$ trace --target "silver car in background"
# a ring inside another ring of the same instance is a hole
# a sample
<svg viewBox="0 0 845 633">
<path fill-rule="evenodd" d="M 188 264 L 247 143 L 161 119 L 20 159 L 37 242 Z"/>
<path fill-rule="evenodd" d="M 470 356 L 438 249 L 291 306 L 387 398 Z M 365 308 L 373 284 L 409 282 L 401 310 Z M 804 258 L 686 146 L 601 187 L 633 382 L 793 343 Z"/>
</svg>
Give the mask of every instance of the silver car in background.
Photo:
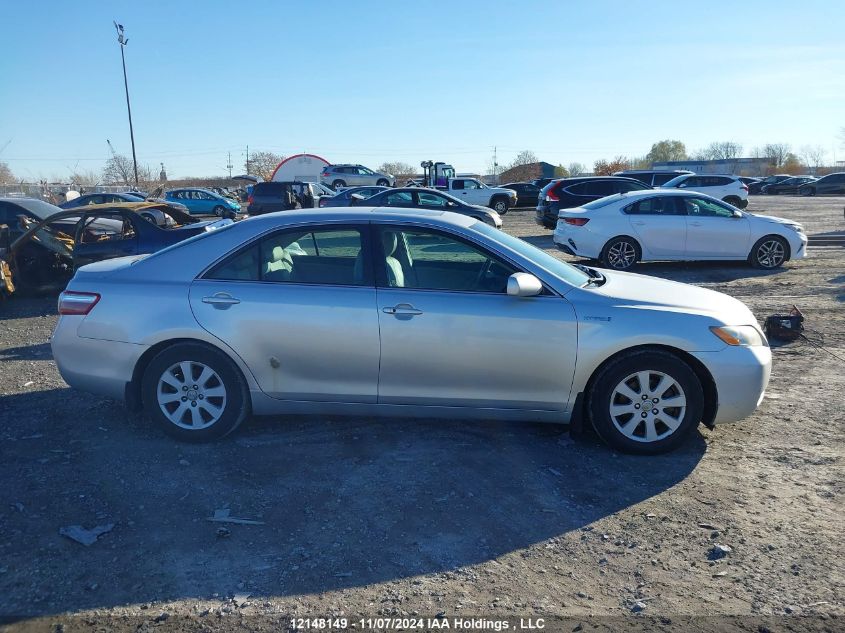
<svg viewBox="0 0 845 633">
<path fill-rule="evenodd" d="M 393 175 L 376 172 L 362 165 L 356 164 L 327 165 L 322 171 L 320 178 L 321 182 L 329 186 L 336 191 L 341 188 L 355 186 L 395 186 L 395 179 Z"/>
<path fill-rule="evenodd" d="M 234 224 L 148 256 L 108 260 L 80 268 L 59 300 L 60 317 L 51 344 L 61 376 L 73 387 L 125 401 L 133 408 L 142 408 L 167 432 L 182 440 L 201 441 L 224 437 L 251 414 L 303 413 L 499 419 L 566 423 L 582 415 L 608 444 L 622 451 L 649 454 L 675 449 L 701 422 L 708 426 L 745 418 L 760 404 L 770 375 L 771 351 L 753 315 L 743 303 L 718 292 L 646 276 L 571 266 L 521 240 L 466 216 L 435 211 L 355 207 L 267 214 Z"/>
</svg>

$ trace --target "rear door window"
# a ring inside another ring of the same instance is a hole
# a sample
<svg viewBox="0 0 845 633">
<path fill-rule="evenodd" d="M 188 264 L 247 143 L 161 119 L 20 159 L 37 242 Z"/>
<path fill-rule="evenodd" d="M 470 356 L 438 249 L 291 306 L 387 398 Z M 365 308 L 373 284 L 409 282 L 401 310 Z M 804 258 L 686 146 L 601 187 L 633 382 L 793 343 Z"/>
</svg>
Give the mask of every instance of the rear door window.
<svg viewBox="0 0 845 633">
<path fill-rule="evenodd" d="M 683 208 L 679 208 L 677 204 L 678 199 L 674 196 L 659 196 L 642 200 L 625 208 L 626 213 L 632 215 L 670 216 L 683 214 Z"/>
</svg>

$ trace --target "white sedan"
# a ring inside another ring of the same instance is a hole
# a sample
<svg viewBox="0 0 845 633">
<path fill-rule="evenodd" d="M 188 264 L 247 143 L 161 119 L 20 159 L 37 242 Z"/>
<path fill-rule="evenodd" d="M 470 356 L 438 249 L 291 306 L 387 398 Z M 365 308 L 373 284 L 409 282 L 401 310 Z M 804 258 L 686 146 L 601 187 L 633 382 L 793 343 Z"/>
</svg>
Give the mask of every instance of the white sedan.
<svg viewBox="0 0 845 633">
<path fill-rule="evenodd" d="M 786 260 L 807 257 L 807 237 L 802 226 L 789 220 L 744 212 L 724 202 L 700 193 L 675 190 L 645 190 L 612 195 L 578 207 L 561 211 L 554 234 L 555 245 L 569 254 L 599 260 L 607 267 L 618 270 L 629 269 L 639 261 L 674 260 L 746 260 L 755 267 L 769 269 L 780 267 Z"/>
</svg>

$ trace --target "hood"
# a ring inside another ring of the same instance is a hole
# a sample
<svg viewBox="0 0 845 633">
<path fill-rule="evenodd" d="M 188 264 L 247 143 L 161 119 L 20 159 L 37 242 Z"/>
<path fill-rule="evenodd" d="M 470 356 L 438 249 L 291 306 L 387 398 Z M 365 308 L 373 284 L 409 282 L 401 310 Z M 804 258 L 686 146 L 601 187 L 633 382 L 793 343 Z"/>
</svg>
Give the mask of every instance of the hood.
<svg viewBox="0 0 845 633">
<path fill-rule="evenodd" d="M 757 321 L 747 306 L 740 301 L 726 294 L 692 285 L 639 274 L 614 271 L 601 269 L 607 280 L 603 285 L 590 288 L 591 292 L 607 297 L 618 307 L 637 309 L 692 313 L 712 317 L 728 325 L 756 325 Z"/>
<path fill-rule="evenodd" d="M 786 225 L 803 226 L 798 222 L 787 219 L 772 216 L 762 215 L 751 213 L 745 212 L 746 216 L 752 219 L 760 219 L 758 220 L 779 224 Z"/>
</svg>

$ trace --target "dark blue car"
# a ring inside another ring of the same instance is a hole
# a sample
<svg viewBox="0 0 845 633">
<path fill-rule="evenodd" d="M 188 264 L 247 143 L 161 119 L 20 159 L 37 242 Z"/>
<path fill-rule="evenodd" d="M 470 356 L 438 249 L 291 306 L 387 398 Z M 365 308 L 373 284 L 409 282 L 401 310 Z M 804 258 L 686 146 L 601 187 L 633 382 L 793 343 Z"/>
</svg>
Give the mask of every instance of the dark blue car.
<svg viewBox="0 0 845 633">
<path fill-rule="evenodd" d="M 145 199 L 140 193 L 126 192 L 118 193 L 93 193 L 81 195 L 74 199 L 60 204 L 59 207 L 63 209 L 72 209 L 95 204 L 106 204 L 126 202 L 139 202 Z"/>
<path fill-rule="evenodd" d="M 329 207 L 351 206 L 350 199 L 353 194 L 366 198 L 370 197 L 388 189 L 388 187 L 380 186 L 361 186 L 357 187 L 351 187 L 343 190 L 332 196 L 322 196 L 319 200 L 319 208 Z"/>
</svg>

